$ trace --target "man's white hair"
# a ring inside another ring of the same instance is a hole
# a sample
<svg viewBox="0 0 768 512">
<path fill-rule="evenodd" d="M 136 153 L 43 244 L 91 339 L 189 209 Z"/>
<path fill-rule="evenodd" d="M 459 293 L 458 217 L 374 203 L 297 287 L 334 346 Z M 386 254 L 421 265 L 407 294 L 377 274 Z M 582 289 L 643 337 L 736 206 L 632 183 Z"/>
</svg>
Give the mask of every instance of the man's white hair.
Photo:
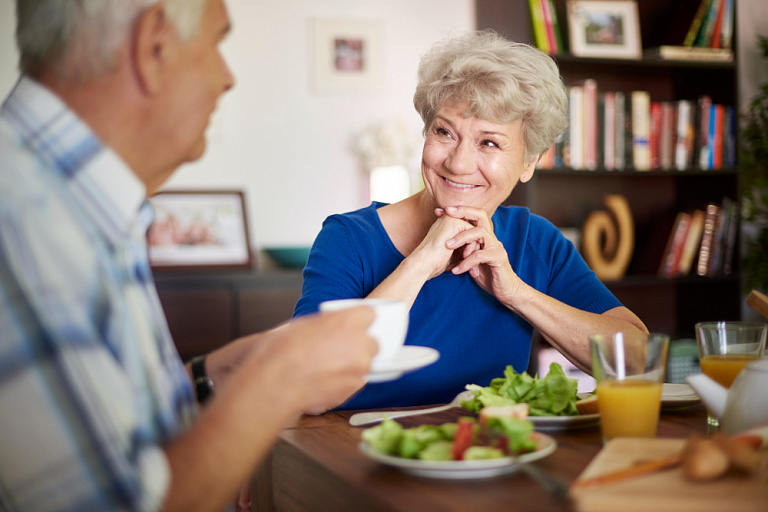
<svg viewBox="0 0 768 512">
<path fill-rule="evenodd" d="M 20 55 L 19 68 L 22 73 L 34 74 L 44 70 L 49 70 L 67 78 L 76 79 L 96 75 L 112 68 L 116 51 L 129 35 L 135 21 L 145 9 L 159 2 L 164 4 L 166 15 L 176 27 L 182 39 L 189 40 L 197 34 L 206 0 L 16 0 L 17 25 L 16 40 Z"/>
</svg>

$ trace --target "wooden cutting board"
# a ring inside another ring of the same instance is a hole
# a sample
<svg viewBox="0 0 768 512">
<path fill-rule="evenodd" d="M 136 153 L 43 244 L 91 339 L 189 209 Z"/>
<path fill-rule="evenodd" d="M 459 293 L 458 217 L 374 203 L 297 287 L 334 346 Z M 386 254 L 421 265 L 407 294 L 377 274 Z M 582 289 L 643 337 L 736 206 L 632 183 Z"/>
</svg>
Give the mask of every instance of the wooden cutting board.
<svg viewBox="0 0 768 512">
<path fill-rule="evenodd" d="M 751 477 L 729 474 L 717 480 L 708 482 L 692 482 L 684 478 L 680 466 L 655 473 L 626 480 L 595 489 L 571 489 L 571 495 L 575 508 L 580 512 L 633 512 L 637 511 L 668 512 L 768 512 L 768 469 Z M 683 448 L 686 440 L 657 438 L 647 439 L 618 438 L 608 442 L 582 473 L 579 479 L 596 477 L 601 474 L 625 468 L 634 464 L 675 454 Z"/>
</svg>

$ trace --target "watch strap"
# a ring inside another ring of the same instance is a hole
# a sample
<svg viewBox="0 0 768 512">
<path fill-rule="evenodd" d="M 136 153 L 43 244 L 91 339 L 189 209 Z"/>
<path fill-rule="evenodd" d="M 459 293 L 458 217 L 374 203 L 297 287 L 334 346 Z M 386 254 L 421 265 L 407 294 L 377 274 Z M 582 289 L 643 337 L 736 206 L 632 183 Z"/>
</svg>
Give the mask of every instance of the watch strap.
<svg viewBox="0 0 768 512">
<path fill-rule="evenodd" d="M 213 394 L 213 384 L 211 378 L 208 376 L 205 365 L 206 356 L 198 356 L 191 360 L 191 369 L 193 381 L 198 403 L 205 404 Z"/>
</svg>

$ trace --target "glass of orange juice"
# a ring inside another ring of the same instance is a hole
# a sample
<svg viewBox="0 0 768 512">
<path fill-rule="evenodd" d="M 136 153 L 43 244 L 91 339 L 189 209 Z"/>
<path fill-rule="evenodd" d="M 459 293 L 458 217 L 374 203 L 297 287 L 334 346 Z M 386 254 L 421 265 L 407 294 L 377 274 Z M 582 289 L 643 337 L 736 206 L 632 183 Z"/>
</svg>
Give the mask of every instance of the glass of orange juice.
<svg viewBox="0 0 768 512">
<path fill-rule="evenodd" d="M 590 345 L 593 375 L 597 382 L 597 397 L 600 416 L 602 435 L 605 442 L 617 437 L 652 437 L 656 435 L 660 411 L 662 386 L 668 353 L 669 337 L 663 334 L 632 334 L 620 332 L 612 335 L 594 335 L 590 337 Z"/>
<path fill-rule="evenodd" d="M 762 356 L 765 349 L 768 324 L 757 322 L 720 321 L 697 323 L 695 327 L 701 368 L 703 373 L 726 388 L 730 387 L 738 375 L 747 363 Z M 718 424 L 717 419 L 708 414 L 708 424 L 713 428 L 717 428 Z"/>
</svg>

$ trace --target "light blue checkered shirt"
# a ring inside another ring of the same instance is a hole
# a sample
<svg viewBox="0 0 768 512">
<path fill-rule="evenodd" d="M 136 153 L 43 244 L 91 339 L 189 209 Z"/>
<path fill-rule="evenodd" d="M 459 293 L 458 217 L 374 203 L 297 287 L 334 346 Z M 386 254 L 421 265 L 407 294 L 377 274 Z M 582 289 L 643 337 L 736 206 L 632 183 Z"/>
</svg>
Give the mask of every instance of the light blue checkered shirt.
<svg viewBox="0 0 768 512">
<path fill-rule="evenodd" d="M 22 78 L 0 110 L 0 509 L 9 511 L 90 510 L 155 510 L 161 505 L 169 483 L 169 469 L 161 445 L 179 434 L 195 418 L 196 407 L 193 390 L 168 331 L 148 265 L 145 235 L 152 216 L 143 185 L 113 151 L 103 146 L 90 129 L 55 96 L 29 78 Z"/>
</svg>

